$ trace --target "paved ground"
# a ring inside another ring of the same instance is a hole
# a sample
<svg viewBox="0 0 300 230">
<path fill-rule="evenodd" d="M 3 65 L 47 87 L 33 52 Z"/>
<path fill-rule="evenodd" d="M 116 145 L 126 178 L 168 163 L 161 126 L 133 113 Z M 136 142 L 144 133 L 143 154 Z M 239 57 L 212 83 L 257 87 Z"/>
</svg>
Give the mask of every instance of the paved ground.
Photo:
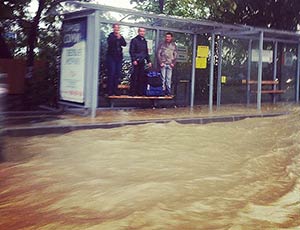
<svg viewBox="0 0 300 230">
<path fill-rule="evenodd" d="M 249 107 L 242 105 L 228 105 L 217 108 L 210 112 L 207 106 L 198 106 L 193 108 L 193 109 L 185 107 L 178 108 L 142 109 L 99 109 L 96 118 L 92 118 L 89 116 L 82 116 L 68 112 L 62 113 L 52 112 L 44 110 L 27 112 L 22 111 L 18 112 L 2 112 L 2 126 L 6 129 L 20 129 L 35 131 L 35 134 L 40 134 L 57 132 L 58 128 L 62 132 L 70 131 L 78 129 L 101 128 L 106 128 L 117 127 L 128 124 L 140 124 L 152 122 L 168 122 L 174 120 L 181 123 L 188 123 L 192 121 L 195 123 L 205 123 L 223 121 L 231 121 L 238 120 L 249 117 L 271 116 L 286 113 L 295 107 L 297 105 L 287 104 L 264 104 L 261 111 L 258 111 L 254 105 Z M 43 129 L 43 132 L 36 132 L 39 129 Z"/>
</svg>

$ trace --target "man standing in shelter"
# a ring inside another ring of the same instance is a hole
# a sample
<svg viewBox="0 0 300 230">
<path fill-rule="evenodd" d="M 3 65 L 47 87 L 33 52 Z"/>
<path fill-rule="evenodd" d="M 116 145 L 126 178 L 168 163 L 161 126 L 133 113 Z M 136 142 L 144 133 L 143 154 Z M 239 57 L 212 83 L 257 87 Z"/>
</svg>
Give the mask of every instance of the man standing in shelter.
<svg viewBox="0 0 300 230">
<path fill-rule="evenodd" d="M 173 34 L 169 32 L 168 31 L 165 35 L 165 41 L 159 44 L 157 51 L 157 56 L 158 62 L 161 68 L 161 71 L 163 83 L 163 88 L 165 92 L 166 95 L 171 95 L 171 87 L 172 75 L 172 71 L 176 63 L 176 61 L 178 53 L 176 44 L 173 41 Z"/>
<path fill-rule="evenodd" d="M 152 66 L 149 55 L 147 43 L 145 36 L 146 31 L 145 28 L 139 28 L 138 31 L 138 35 L 131 40 L 130 44 L 130 48 L 129 50 L 133 66 L 133 73 L 131 77 L 130 86 L 130 95 L 134 96 L 137 95 L 141 96 L 145 94 L 147 81 L 145 80 L 147 79 L 145 73 L 145 66 L 146 62 L 150 68 Z"/>
<path fill-rule="evenodd" d="M 118 93 L 118 86 L 121 75 L 122 64 L 123 56 L 122 47 L 126 46 L 126 42 L 123 36 L 121 36 L 120 32 L 120 28 L 119 24 L 113 24 L 113 32 L 110 33 L 107 39 L 108 46 L 107 55 L 108 78 L 108 95 L 117 95 Z"/>
</svg>

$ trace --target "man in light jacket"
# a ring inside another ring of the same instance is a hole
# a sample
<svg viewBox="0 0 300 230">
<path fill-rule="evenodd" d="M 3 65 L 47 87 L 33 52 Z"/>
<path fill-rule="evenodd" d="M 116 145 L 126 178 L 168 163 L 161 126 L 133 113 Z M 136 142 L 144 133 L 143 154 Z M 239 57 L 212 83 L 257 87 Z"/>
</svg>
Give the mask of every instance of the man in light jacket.
<svg viewBox="0 0 300 230">
<path fill-rule="evenodd" d="M 172 71 L 175 66 L 178 53 L 176 44 L 173 41 L 173 34 L 169 32 L 168 31 L 165 35 L 165 41 L 159 44 L 157 51 L 157 56 L 158 62 L 161 68 L 161 71 L 163 83 L 163 88 L 165 92 L 166 96 L 171 94 Z"/>
</svg>

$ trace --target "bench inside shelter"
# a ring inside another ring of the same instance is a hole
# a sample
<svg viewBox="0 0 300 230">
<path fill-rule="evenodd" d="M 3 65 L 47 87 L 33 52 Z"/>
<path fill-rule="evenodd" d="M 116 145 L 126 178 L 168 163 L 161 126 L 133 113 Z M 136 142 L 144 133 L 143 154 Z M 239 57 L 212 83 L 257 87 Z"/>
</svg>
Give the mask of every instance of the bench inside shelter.
<svg viewBox="0 0 300 230">
<path fill-rule="evenodd" d="M 285 90 L 281 90 L 276 88 L 276 87 L 279 83 L 279 81 L 277 80 L 262 80 L 261 85 L 262 83 L 262 87 L 264 87 L 261 91 L 262 94 L 281 94 L 285 92 Z M 248 84 L 253 85 L 257 85 L 258 83 L 258 81 L 254 80 L 250 80 L 249 79 Z M 251 89 L 251 93 L 258 93 L 257 89 Z M 247 80 L 242 80 L 242 84 L 247 84 Z M 267 88 L 265 86 L 272 86 Z"/>
<path fill-rule="evenodd" d="M 112 95 L 107 97 L 109 100 L 110 98 L 110 104 L 112 108 L 114 107 L 116 99 L 117 100 L 149 100 L 152 102 L 152 106 L 155 107 L 157 107 L 157 102 L 160 100 L 172 100 L 174 99 L 174 95 L 162 96 L 132 96 L 128 95 L 129 85 L 124 85 L 120 84 L 119 83 L 118 88 L 120 91 L 121 95 Z"/>
</svg>

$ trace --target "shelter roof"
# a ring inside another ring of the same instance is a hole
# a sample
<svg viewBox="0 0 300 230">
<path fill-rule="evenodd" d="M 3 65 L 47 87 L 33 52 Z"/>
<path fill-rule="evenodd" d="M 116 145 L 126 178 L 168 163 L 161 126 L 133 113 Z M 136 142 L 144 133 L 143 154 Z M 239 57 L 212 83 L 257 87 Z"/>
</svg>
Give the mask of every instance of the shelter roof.
<svg viewBox="0 0 300 230">
<path fill-rule="evenodd" d="M 247 39 L 258 40 L 260 32 L 264 32 L 264 40 L 269 41 L 274 41 L 290 43 L 300 43 L 300 33 L 289 31 L 278 30 L 266 28 L 262 28 L 238 24 L 226 24 L 208 20 L 202 19 L 182 18 L 182 17 L 151 13 L 152 12 L 144 12 L 133 9 L 128 9 L 103 5 L 90 3 L 74 2 L 67 2 L 77 7 L 73 11 L 65 14 L 66 18 L 86 15 L 99 10 L 100 20 L 103 22 L 119 22 L 126 25 L 145 26 L 143 27 L 150 28 L 195 34 L 199 34 L 212 33 L 223 36 L 241 39 Z"/>
</svg>

